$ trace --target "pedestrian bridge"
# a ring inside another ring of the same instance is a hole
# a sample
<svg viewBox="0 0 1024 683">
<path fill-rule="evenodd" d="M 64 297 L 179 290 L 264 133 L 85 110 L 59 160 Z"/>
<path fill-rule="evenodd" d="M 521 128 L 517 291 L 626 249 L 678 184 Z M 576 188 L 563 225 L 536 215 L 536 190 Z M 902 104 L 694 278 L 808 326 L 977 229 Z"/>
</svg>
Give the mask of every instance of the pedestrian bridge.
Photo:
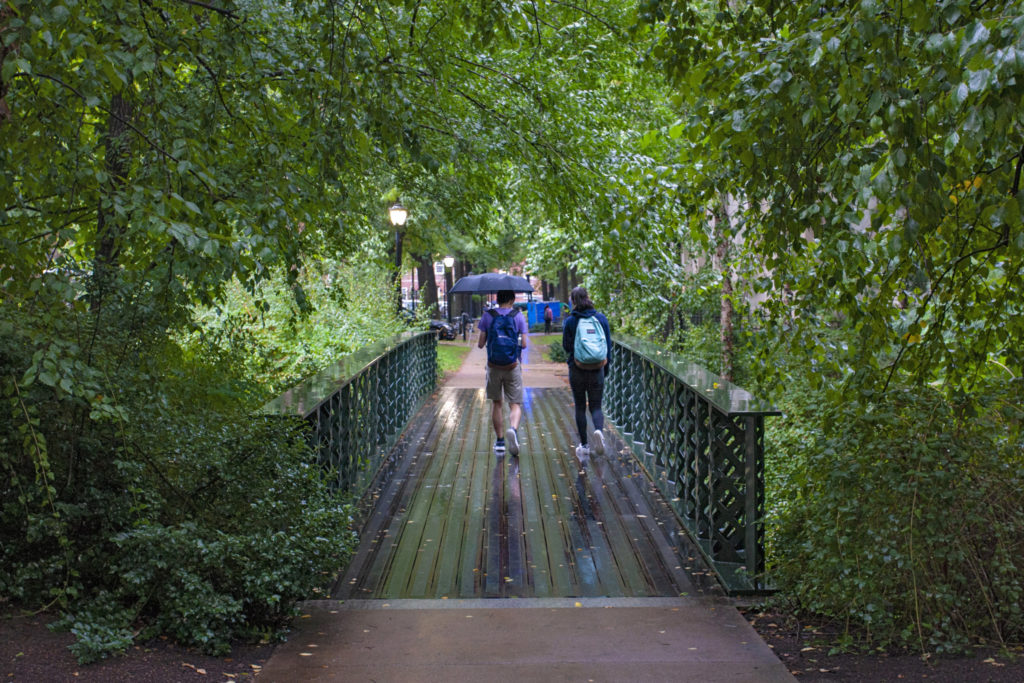
<svg viewBox="0 0 1024 683">
<path fill-rule="evenodd" d="M 763 540 L 763 419 L 778 412 L 739 388 L 640 340 L 616 337 L 605 396 L 607 452 L 586 462 L 577 461 L 571 396 L 566 382 L 539 368 L 542 348 L 530 348 L 524 362 L 525 396 L 519 456 L 495 457 L 489 405 L 483 393 L 483 352 L 474 347 L 459 378 L 441 387 L 436 386 L 436 337 L 431 333 L 409 333 L 358 352 L 272 401 L 264 410 L 304 420 L 311 444 L 324 465 L 330 468 L 339 493 L 358 501 L 361 541 L 357 552 L 334 586 L 332 597 L 350 599 L 541 597 L 670 597 L 720 590 L 733 594 L 765 591 Z"/>
</svg>

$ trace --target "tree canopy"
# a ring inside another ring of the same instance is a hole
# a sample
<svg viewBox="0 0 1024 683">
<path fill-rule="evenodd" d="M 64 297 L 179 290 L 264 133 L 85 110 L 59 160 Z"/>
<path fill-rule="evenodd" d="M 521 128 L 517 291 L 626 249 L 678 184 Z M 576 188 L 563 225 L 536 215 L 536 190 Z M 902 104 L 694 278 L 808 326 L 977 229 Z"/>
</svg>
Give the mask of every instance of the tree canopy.
<svg viewBox="0 0 1024 683">
<path fill-rule="evenodd" d="M 744 234 L 746 287 L 768 296 L 765 309 L 786 345 L 815 362 L 804 367 L 830 367 L 866 386 L 885 386 L 899 371 L 920 382 L 942 379 L 950 389 L 969 388 L 995 371 L 1008 378 L 1021 376 L 1024 231 L 1021 216 L 1021 172 L 1024 162 L 1024 17 L 1017 3 L 937 2 L 779 3 L 769 2 L 720 3 L 712 16 L 703 3 L 674 1 L 644 3 L 645 18 L 662 29 L 660 45 L 653 51 L 685 102 L 679 122 L 667 132 L 680 140 L 682 199 L 694 212 L 708 209 L 724 191 L 739 199 L 731 230 Z M 837 323 L 855 332 L 856 343 L 835 347 L 820 332 Z"/>
<path fill-rule="evenodd" d="M 917 495 L 919 481 L 943 482 L 955 471 L 966 488 L 941 500 L 964 502 L 973 529 L 1007 517 L 1010 537 L 1021 511 L 992 494 L 976 506 L 970 492 L 996 492 L 1019 439 L 1024 293 L 1021 175 L 1024 165 L 1024 13 L 1018 3 L 958 0 L 827 2 L 664 0 L 625 2 L 398 0 L 170 0 L 0 0 L 0 398 L 1 534 L 0 590 L 27 601 L 59 600 L 73 623 L 89 624 L 82 652 L 97 656 L 133 638 L 132 622 L 145 614 L 183 640 L 216 650 L 241 629 L 277 628 L 317 573 L 339 562 L 350 539 L 338 529 L 347 514 L 308 465 L 297 431 L 251 422 L 249 412 L 271 389 L 362 342 L 393 332 L 400 322 L 372 316 L 400 250 L 418 262 L 449 253 L 484 269 L 519 263 L 548 280 L 571 268 L 622 329 L 650 334 L 671 347 L 689 334 L 705 351 L 719 345 L 684 314 L 722 305 L 722 320 L 743 319 L 750 354 L 742 368 L 760 388 L 787 377 L 830 391 L 830 406 L 802 405 L 807 432 L 783 435 L 801 468 L 781 497 L 790 514 L 791 561 L 834 556 L 850 536 L 806 537 L 808 528 L 861 520 L 847 495 L 873 463 L 886 461 L 876 489 Z M 915 464 L 886 460 L 910 425 L 939 424 L 952 440 L 921 433 Z M 226 568 L 232 590 L 259 574 L 259 599 L 236 596 L 200 576 L 210 567 Z M 1007 596 L 1017 590 L 1016 547 L 996 539 Z M 398 197 L 410 208 L 410 221 L 397 233 L 386 221 L 386 204 Z M 164 602 L 151 605 L 152 586 L 167 584 L 168 557 L 182 562 Z M 997 404 L 985 391 L 998 384 L 1000 407 L 969 429 L 963 417 Z M 275 497 L 278 479 L 310 487 L 317 495 Z M 239 468 L 251 461 L 260 495 L 248 498 Z M 933 538 L 960 538 L 932 508 Z M 921 529 L 893 514 L 883 519 L 912 540 Z M 908 391 L 883 416 L 874 410 L 895 386 Z M 243 569 L 223 560 L 244 550 L 262 559 Z M 862 457 L 847 468 L 834 467 L 845 448 Z M 842 606 L 850 584 L 828 578 Z M 959 593 L 936 610 L 969 603 Z M 297 561 L 277 568 L 279 554 Z"/>
</svg>

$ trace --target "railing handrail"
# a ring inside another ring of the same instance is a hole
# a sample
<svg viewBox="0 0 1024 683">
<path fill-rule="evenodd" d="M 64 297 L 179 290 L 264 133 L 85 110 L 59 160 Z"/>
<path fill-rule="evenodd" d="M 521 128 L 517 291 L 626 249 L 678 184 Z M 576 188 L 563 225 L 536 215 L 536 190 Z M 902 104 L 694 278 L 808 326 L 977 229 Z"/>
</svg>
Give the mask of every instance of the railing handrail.
<svg viewBox="0 0 1024 683">
<path fill-rule="evenodd" d="M 308 442 L 320 463 L 333 472 L 335 489 L 360 498 L 374 480 L 385 478 L 395 457 L 387 455 L 411 418 L 436 387 L 436 335 L 430 331 L 416 332 L 410 331 L 360 348 L 298 384 L 263 406 L 262 413 L 300 419 L 305 423 Z"/>
<path fill-rule="evenodd" d="M 329 366 L 297 383 L 279 396 L 266 403 L 260 411 L 264 414 L 296 416 L 306 418 L 312 414 L 335 393 L 349 383 L 367 367 L 383 358 L 400 345 L 418 336 L 435 334 L 430 331 L 406 331 L 389 338 L 364 346 L 342 357 Z"/>
<path fill-rule="evenodd" d="M 649 341 L 626 334 L 616 334 L 613 341 L 645 357 L 674 376 L 701 396 L 713 406 L 728 416 L 743 415 L 780 415 L 783 413 L 771 404 L 756 397 L 746 390 L 671 351 L 666 350 Z"/>
<path fill-rule="evenodd" d="M 737 386 L 655 344 L 626 335 L 615 336 L 611 364 L 605 390 L 606 412 L 629 445 L 638 462 L 647 472 L 727 591 L 734 594 L 766 591 L 764 544 L 764 417 L 781 414 L 778 409 Z"/>
</svg>

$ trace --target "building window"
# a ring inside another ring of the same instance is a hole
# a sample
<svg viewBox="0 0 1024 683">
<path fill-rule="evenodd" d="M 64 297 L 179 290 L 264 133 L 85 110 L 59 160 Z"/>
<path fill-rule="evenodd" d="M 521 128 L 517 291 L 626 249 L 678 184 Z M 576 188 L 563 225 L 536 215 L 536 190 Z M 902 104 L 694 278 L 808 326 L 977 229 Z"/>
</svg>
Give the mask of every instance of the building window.
<svg viewBox="0 0 1024 683">
<path fill-rule="evenodd" d="M 444 276 L 444 266 L 443 262 L 435 262 L 434 265 L 435 274 Z"/>
</svg>

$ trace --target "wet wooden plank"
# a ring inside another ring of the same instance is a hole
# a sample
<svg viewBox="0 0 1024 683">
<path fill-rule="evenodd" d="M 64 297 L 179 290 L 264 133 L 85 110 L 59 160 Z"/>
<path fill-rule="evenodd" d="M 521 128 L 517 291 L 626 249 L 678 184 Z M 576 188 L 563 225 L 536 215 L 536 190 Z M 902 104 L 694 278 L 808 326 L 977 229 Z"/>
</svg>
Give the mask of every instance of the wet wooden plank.
<svg viewBox="0 0 1024 683">
<path fill-rule="evenodd" d="M 639 597 L 662 594 L 656 582 L 645 569 L 642 557 L 648 550 L 643 543 L 636 542 L 641 530 L 637 518 L 646 516 L 624 504 L 624 479 L 608 467 L 609 458 L 607 454 L 602 456 L 592 455 L 581 476 L 581 488 L 588 492 L 596 523 L 593 525 L 595 554 L 599 557 L 610 555 L 610 562 L 614 569 L 607 563 L 602 565 L 615 572 L 614 580 L 626 595 Z M 575 437 L 575 423 L 570 412 L 566 416 L 567 427 Z M 668 587 L 661 585 L 662 590 L 671 591 Z M 589 430 L 594 427 L 588 420 Z"/>
<path fill-rule="evenodd" d="M 479 597 L 482 593 L 483 577 L 483 552 L 486 529 L 484 522 L 484 514 L 488 475 L 494 464 L 493 454 L 490 450 L 492 446 L 492 432 L 490 428 L 472 428 L 472 438 L 474 458 L 468 510 L 462 538 L 462 547 L 459 566 L 459 596 L 465 598 Z M 483 392 L 479 391 L 475 400 L 487 407 L 481 411 L 489 421 L 489 406 L 483 398 Z"/>
<path fill-rule="evenodd" d="M 604 486 L 602 480 L 593 481 L 593 462 L 597 455 L 583 464 L 575 458 L 575 447 L 571 447 L 570 462 L 575 470 L 575 497 L 578 502 L 577 517 L 589 546 L 593 561 L 603 584 L 609 587 L 609 591 L 620 591 L 625 587 L 627 596 L 637 594 L 623 579 L 624 574 L 628 577 L 629 573 L 623 571 L 622 562 L 632 563 L 629 546 L 616 532 L 616 524 L 608 524 L 607 504 L 602 493 Z M 572 439 L 571 443 L 575 445 L 577 437 L 575 422 L 571 410 L 563 411 L 551 419 L 561 419 L 563 428 Z"/>
<path fill-rule="evenodd" d="M 432 593 L 435 598 L 459 596 L 459 569 L 461 565 L 463 551 L 473 552 L 466 542 L 467 534 L 472 534 L 474 529 L 466 527 L 471 514 L 472 487 L 474 470 L 483 465 L 476 456 L 478 447 L 475 431 L 468 434 L 460 429 L 457 441 L 453 442 L 453 449 L 457 449 L 458 463 L 451 486 L 450 504 L 444 532 L 439 547 L 439 554 L 436 575 Z M 471 422 L 479 418 L 481 407 L 480 402 L 470 401 L 467 406 L 467 421 Z"/>
<path fill-rule="evenodd" d="M 486 531 L 485 538 L 484 566 L 482 567 L 483 583 L 483 597 L 502 597 L 502 526 L 503 516 L 502 501 L 504 486 L 505 458 L 496 458 L 491 471 L 489 487 L 485 505 L 484 522 Z"/>
<path fill-rule="evenodd" d="M 521 472 L 528 473 L 529 481 L 534 489 L 540 534 L 535 540 L 534 548 L 546 554 L 552 589 L 555 596 L 575 596 L 580 594 L 574 573 L 572 553 L 568 549 L 570 543 L 565 528 L 565 513 L 559 505 L 559 495 L 556 483 L 551 481 L 551 471 L 546 462 L 553 456 L 542 449 L 538 455 L 534 455 L 528 459 L 521 456 Z"/>
<path fill-rule="evenodd" d="M 402 452 L 394 473 L 382 489 L 371 487 L 371 494 L 377 498 L 373 511 L 364 525 L 362 532 L 362 541 L 344 576 L 332 593 L 333 597 L 343 598 L 375 597 L 378 582 L 384 574 L 383 560 L 388 557 L 399 536 L 398 531 L 400 512 L 408 503 L 419 480 L 419 474 L 422 464 L 419 456 L 425 449 L 424 443 L 434 443 L 443 424 L 433 418 L 438 408 L 437 402 L 428 402 L 418 413 L 412 426 L 398 442 L 395 449 Z"/>
<path fill-rule="evenodd" d="M 633 457 L 615 454 L 608 457 L 607 467 L 614 471 L 619 481 L 623 482 L 622 491 L 636 509 L 648 512 L 641 519 L 648 540 L 657 558 L 648 560 L 659 564 L 654 576 L 661 574 L 666 583 L 661 585 L 658 595 L 669 595 L 668 591 L 678 589 L 686 591 L 693 588 L 686 564 L 695 562 L 690 554 L 694 549 L 685 547 L 689 544 L 672 510 L 656 486 L 646 475 Z"/>
<path fill-rule="evenodd" d="M 338 593 L 345 597 L 407 598 L 412 597 L 542 597 L 674 595 L 692 590 L 679 555 L 675 526 L 666 529 L 665 506 L 655 511 L 650 498 L 653 489 L 635 480 L 613 455 L 595 456 L 587 467 L 581 467 L 574 456 L 575 432 L 570 395 L 567 389 L 530 389 L 520 430 L 521 457 L 495 458 L 489 404 L 480 390 L 442 388 L 425 418 L 434 424 L 417 426 L 415 442 L 407 448 L 408 463 L 399 467 L 389 488 L 378 493 L 378 508 L 370 518 L 354 565 Z"/>
<path fill-rule="evenodd" d="M 413 520 L 420 525 L 421 534 L 417 544 L 409 543 L 409 551 L 414 552 L 410 581 L 404 595 L 413 598 L 433 597 L 436 576 L 435 571 L 440 562 L 440 548 L 446 535 L 455 535 L 445 528 L 457 514 L 458 508 L 453 509 L 452 487 L 461 461 L 462 449 L 458 447 L 459 425 L 459 416 L 454 410 L 449 414 L 441 416 L 440 421 L 446 426 L 436 444 L 426 481 L 429 491 L 425 490 L 420 494 L 425 504 L 415 510 Z"/>
<path fill-rule="evenodd" d="M 416 526 L 413 509 L 422 493 L 427 473 L 434 460 L 433 455 L 437 449 L 437 444 L 448 426 L 444 420 L 437 419 L 437 415 L 455 415 L 459 409 L 457 396 L 442 393 L 435 407 L 436 413 L 430 417 L 435 426 L 420 444 L 415 466 L 396 506 L 389 526 L 377 549 L 378 554 L 371 571 L 371 579 L 366 585 L 372 587 L 373 597 L 396 597 L 402 595 L 409 580 L 408 568 L 403 563 L 409 559 L 399 552 L 401 548 L 406 547 L 420 536 L 420 528 Z M 394 567 L 399 562 L 399 569 Z"/>
<path fill-rule="evenodd" d="M 581 502 L 576 494 L 576 482 L 578 475 L 574 453 L 568 458 L 564 452 L 557 452 L 556 457 L 547 458 L 548 473 L 554 487 L 553 500 L 555 504 L 555 513 L 565 536 L 566 548 L 574 581 L 574 595 L 589 597 L 607 595 L 608 591 L 602 583 L 591 546 L 593 539 L 589 533 L 584 533 L 585 528 L 580 522 L 585 518 L 580 509 Z M 556 428 L 555 434 L 560 432 L 571 440 L 575 430 L 569 430 L 565 421 L 566 411 L 560 410 L 550 401 L 542 402 L 537 416 L 551 426 L 562 425 L 561 431 Z"/>
<path fill-rule="evenodd" d="M 421 472 L 419 485 L 405 510 L 404 523 L 399 530 L 400 536 L 383 590 L 382 597 L 426 597 L 426 587 L 430 582 L 437 546 L 446 516 L 444 487 L 456 457 L 452 457 L 451 444 L 457 432 L 465 407 L 456 396 L 442 404 L 436 420 L 441 424 L 437 438 L 422 455 L 425 465 Z"/>
<path fill-rule="evenodd" d="M 510 579 L 506 586 L 506 595 L 520 597 L 532 597 L 532 590 L 528 584 L 529 579 L 526 564 L 526 555 L 520 467 L 518 457 L 509 462 L 508 479 L 508 499 L 507 504 L 508 526 L 507 538 L 508 546 L 508 566 L 506 572 Z"/>
<path fill-rule="evenodd" d="M 549 555 L 545 535 L 545 511 L 532 466 L 523 467 L 520 461 L 518 476 L 521 491 L 522 521 L 523 537 L 525 549 L 525 568 L 527 575 L 524 583 L 530 586 L 535 597 L 549 597 L 561 594 L 556 585 L 556 569 L 552 567 L 552 559 Z M 549 439 L 549 435 L 544 424 L 536 424 L 536 427 L 529 430 L 523 444 L 527 452 L 532 459 L 533 455 L 544 450 Z"/>
</svg>

